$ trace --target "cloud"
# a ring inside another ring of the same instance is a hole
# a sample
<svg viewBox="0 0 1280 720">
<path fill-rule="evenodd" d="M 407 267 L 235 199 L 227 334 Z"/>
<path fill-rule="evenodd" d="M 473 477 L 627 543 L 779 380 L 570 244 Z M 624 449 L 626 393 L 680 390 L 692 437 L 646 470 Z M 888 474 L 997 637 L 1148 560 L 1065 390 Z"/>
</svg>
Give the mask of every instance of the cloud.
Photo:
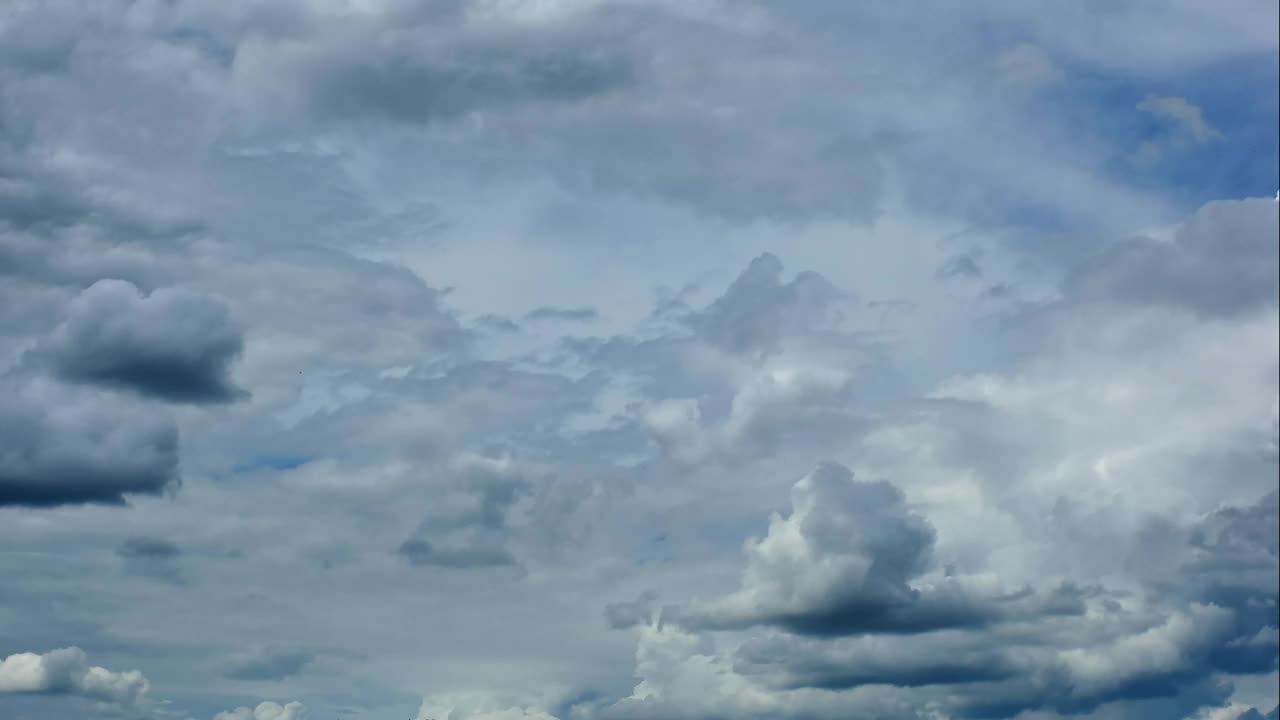
<svg viewBox="0 0 1280 720">
<path fill-rule="evenodd" d="M 1221 133 L 1206 122 L 1201 108 L 1181 97 L 1148 95 L 1136 106 L 1140 110 L 1173 122 L 1189 135 L 1197 144 L 1221 137 Z"/>
<path fill-rule="evenodd" d="M 572 322 L 585 322 L 594 320 L 599 316 L 595 309 L 587 307 L 567 308 L 545 306 L 536 308 L 525 315 L 526 320 L 542 320 Z"/>
<path fill-rule="evenodd" d="M 160 413 L 110 396 L 59 387 L 41 382 L 18 383 L 15 379 L 0 379 L 8 401 L 0 408 L 0 505 L 44 507 L 86 503 L 123 504 L 128 494 L 155 495 L 178 486 L 179 481 L 178 432 L 172 421 Z"/>
<path fill-rule="evenodd" d="M 838 303 L 846 297 L 821 275 L 811 271 L 802 272 L 784 284 L 781 279 L 783 267 L 777 256 L 767 253 L 756 257 L 722 295 L 704 309 L 687 317 L 686 322 L 702 337 L 712 344 L 733 352 L 776 352 L 787 337 L 800 337 L 828 330 L 838 325 Z"/>
<path fill-rule="evenodd" d="M 230 379 L 230 365 L 243 351 L 242 330 L 232 322 L 224 304 L 206 295 L 178 288 L 163 288 L 144 296 L 137 287 L 125 281 L 101 280 L 85 290 L 70 306 L 67 318 L 49 337 L 38 344 L 29 358 L 49 365 L 61 377 L 71 381 L 128 389 L 146 395 L 177 402 L 207 403 L 226 402 L 247 396 Z"/>
<path fill-rule="evenodd" d="M 512 531 L 510 524 L 513 506 L 532 489 L 524 468 L 509 458 L 494 458 L 471 454 L 462 454 L 453 459 L 448 469 L 454 481 L 454 492 L 441 492 L 414 536 L 400 545 L 396 551 L 414 566 L 435 566 L 459 569 L 514 565 L 516 561 L 506 546 Z"/>
<path fill-rule="evenodd" d="M 348 16 L 341 26 L 321 13 L 300 13 L 287 33 L 262 34 L 238 46 L 233 68 L 234 79 L 250 102 L 262 102 L 273 96 L 287 100 L 298 111 L 327 120 L 350 121 L 366 118 L 412 124 L 450 121 L 478 112 L 508 112 L 530 105 L 580 102 L 631 84 L 634 71 L 626 56 L 618 53 L 615 46 L 563 22 L 534 25 L 471 21 L 450 11 L 375 10 Z"/>
<path fill-rule="evenodd" d="M 21 653 L 10 655 L 0 661 L 0 695 L 22 693 L 72 696 L 110 703 L 122 708 L 136 708 L 145 702 L 151 685 L 139 671 L 114 672 L 102 667 L 90 666 L 85 652 L 76 646 L 49 651 L 45 654 Z"/>
<path fill-rule="evenodd" d="M 657 599 L 657 594 L 650 591 L 642 594 L 634 600 L 606 604 L 604 613 L 607 624 L 614 629 L 625 629 L 650 624 L 655 620 L 655 609 L 654 605 Z"/>
<path fill-rule="evenodd" d="M 1212 316 L 1233 315 L 1276 306 L 1276 288 L 1280 281 L 1280 245 L 1275 241 L 1280 228 L 1274 203 L 1261 199 L 1209 203 L 1194 214 L 1168 241 L 1137 239 L 1121 242 L 1076 270 L 1067 282 L 1065 292 L 1072 301 L 1155 305 L 1184 309 Z"/>
<path fill-rule="evenodd" d="M 234 660 L 224 672 L 225 677 L 237 680 L 262 681 L 286 679 L 302 673 L 316 658 L 316 653 L 264 647 Z"/>
<path fill-rule="evenodd" d="M 164 560 L 174 558 L 181 554 L 180 548 L 173 542 L 165 539 L 145 537 L 130 537 L 117 548 L 117 554 L 128 559 L 147 559 Z"/>
<path fill-rule="evenodd" d="M 801 635 L 839 635 L 873 632 L 922 632 L 953 627 L 979 626 L 992 620 L 991 611 L 963 595 L 946 591 L 922 592 L 909 584 L 928 569 L 936 533 L 926 520 L 908 510 L 902 493 L 890 483 L 857 482 L 846 467 L 825 463 L 797 482 L 792 492 L 792 512 L 788 517 L 772 516 L 768 535 L 747 545 L 748 562 L 740 591 L 712 605 L 692 621 L 697 627 L 722 628 L 774 625 Z"/>
<path fill-rule="evenodd" d="M 559 720 L 543 709 L 533 706 L 501 700 L 478 694 L 456 694 L 424 698 L 416 716 L 420 720 Z"/>
<path fill-rule="evenodd" d="M 290 702 L 284 705 L 269 701 L 265 701 L 253 708 L 241 707 L 231 710 L 217 713 L 212 720 L 304 720 L 309 717 L 306 707 L 300 702 Z"/>
</svg>

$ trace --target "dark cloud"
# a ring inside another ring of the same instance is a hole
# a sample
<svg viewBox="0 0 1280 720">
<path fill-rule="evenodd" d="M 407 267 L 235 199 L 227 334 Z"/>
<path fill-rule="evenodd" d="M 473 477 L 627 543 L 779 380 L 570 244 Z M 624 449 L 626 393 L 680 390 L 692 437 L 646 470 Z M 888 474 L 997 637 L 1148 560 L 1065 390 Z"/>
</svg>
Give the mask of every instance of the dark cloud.
<svg viewBox="0 0 1280 720">
<path fill-rule="evenodd" d="M 542 320 L 572 322 L 587 322 L 598 318 L 598 312 L 592 308 L 587 307 L 565 308 L 546 306 L 534 309 L 525 315 L 526 320 Z"/>
<path fill-rule="evenodd" d="M 125 540 L 116 550 L 117 554 L 124 558 L 131 559 L 151 559 L 162 560 L 174 558 L 181 554 L 180 548 L 171 541 L 159 538 L 147 537 L 132 537 Z"/>
<path fill-rule="evenodd" d="M 1065 285 L 1066 296 L 1078 300 L 1160 305 L 1180 308 L 1211 316 L 1230 316 L 1277 304 L 1280 279 L 1280 245 L 1275 241 L 1280 232 L 1276 202 L 1264 199 L 1212 202 L 1201 209 L 1168 242 L 1141 238 L 1125 241 L 1077 270 Z"/>
<path fill-rule="evenodd" d="M 885 642 L 861 642 L 850 647 L 786 636 L 749 640 L 735 654 L 735 671 L 779 689 L 790 690 L 805 688 L 828 690 L 844 690 L 871 685 L 889 685 L 906 688 L 998 682 L 1013 678 L 1020 670 L 1016 661 L 998 647 L 968 647 L 952 638 L 931 637 L 926 642 L 908 645 L 896 639 Z"/>
<path fill-rule="evenodd" d="M 178 402 L 205 403 L 227 402 L 247 396 L 230 379 L 230 366 L 243 350 L 242 330 L 231 320 L 224 304 L 212 297 L 179 288 L 163 288 L 145 296 L 129 282 L 103 279 L 84 291 L 70 306 L 67 319 L 31 352 L 29 359 L 49 365 L 60 377 L 72 381 L 133 390 L 141 394 Z"/>
<path fill-rule="evenodd" d="M 178 485 L 178 432 L 170 418 L 101 394 L 64 389 L 34 381 L 15 387 L 15 382 L 0 380 L 5 400 L 0 406 L 0 505 L 22 505 L 38 507 L 88 503 L 121 504 L 129 494 L 157 494 Z"/>
</svg>

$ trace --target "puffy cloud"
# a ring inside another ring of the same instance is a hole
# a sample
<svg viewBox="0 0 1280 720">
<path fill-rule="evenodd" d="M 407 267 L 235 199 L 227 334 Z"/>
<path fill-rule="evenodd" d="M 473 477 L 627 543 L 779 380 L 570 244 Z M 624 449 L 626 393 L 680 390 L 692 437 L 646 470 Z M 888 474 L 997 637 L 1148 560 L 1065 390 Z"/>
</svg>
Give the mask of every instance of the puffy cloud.
<svg viewBox="0 0 1280 720">
<path fill-rule="evenodd" d="M 693 622 L 701 626 L 727 628 L 769 623 L 805 635 L 837 635 L 872 632 L 917 632 L 985 624 L 994 612 L 947 585 L 923 592 L 910 584 L 928 569 L 936 532 L 925 519 L 907 509 L 902 492 L 887 482 L 857 482 L 847 468 L 834 464 L 823 464 L 797 482 L 792 491 L 792 513 L 788 516 L 773 515 L 767 536 L 747 543 L 747 565 L 740 590 L 702 612 Z"/>
<path fill-rule="evenodd" d="M 776 351 L 785 338 L 810 336 L 839 326 L 838 307 L 844 295 L 820 274 L 810 271 L 801 272 L 788 282 L 782 282 L 783 265 L 777 256 L 767 253 L 756 257 L 723 294 L 702 311 L 690 315 L 686 320 L 698 334 L 709 342 L 733 352 L 765 352 Z"/>
<path fill-rule="evenodd" d="M 418 720 L 560 720 L 537 706 L 525 705 L 478 694 L 459 694 L 425 698 L 417 713 Z"/>
<path fill-rule="evenodd" d="M 1259 198 L 1216 202 L 1206 205 L 1178 229 L 1171 240 L 1136 239 L 1120 242 L 1075 272 L 1063 292 L 1071 301 L 1112 303 L 1179 308 L 1211 316 L 1231 316 L 1276 306 L 1276 288 L 1280 281 L 1280 243 L 1276 242 L 1280 227 L 1274 202 Z"/>
<path fill-rule="evenodd" d="M 110 703 L 123 708 L 137 707 L 145 701 L 150 688 L 148 680 L 138 671 L 115 672 L 102 667 L 91 666 L 84 651 L 77 647 L 67 647 L 42 654 L 28 653 L 13 654 L 0 661 L 0 695 L 23 693 L 73 696 Z"/>
<path fill-rule="evenodd" d="M 220 712 L 214 716 L 213 720 L 305 720 L 308 716 L 306 707 L 300 702 L 290 702 L 284 705 L 270 701 L 265 701 L 253 708 L 241 707 L 228 711 Z"/>
<path fill-rule="evenodd" d="M 0 380 L 7 401 L 0 408 L 0 505 L 51 506 L 88 503 L 121 504 L 130 494 L 156 494 L 175 487 L 179 483 L 178 432 L 171 420 L 156 411 L 106 395 L 58 387 L 41 381 L 24 382 L 12 378 Z"/>
<path fill-rule="evenodd" d="M 162 288 L 146 296 L 127 281 L 102 280 L 83 291 L 70 307 L 67 318 L 49 337 L 37 345 L 30 357 L 49 364 L 58 375 L 68 380 L 123 388 L 167 400 L 198 403 L 225 402 L 246 396 L 230 379 L 230 365 L 243 350 L 242 330 L 233 323 L 224 304 L 214 298 L 180 288 Z"/>
</svg>

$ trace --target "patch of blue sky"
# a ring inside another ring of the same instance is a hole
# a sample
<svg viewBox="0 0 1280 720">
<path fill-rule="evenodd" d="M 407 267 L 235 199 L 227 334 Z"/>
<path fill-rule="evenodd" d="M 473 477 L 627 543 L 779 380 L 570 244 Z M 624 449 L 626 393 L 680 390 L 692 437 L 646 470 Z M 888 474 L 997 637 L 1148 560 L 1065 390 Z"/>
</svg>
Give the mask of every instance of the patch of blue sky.
<svg viewBox="0 0 1280 720">
<path fill-rule="evenodd" d="M 1248 55 L 1162 76 L 1127 77 L 1113 72 L 1095 73 L 1082 68 L 1071 68 L 1070 79 L 1043 110 L 1057 116 L 1055 125 L 1078 142 L 1107 145 L 1101 170 L 1130 186 L 1161 194 L 1172 203 L 1188 211 L 1214 199 L 1273 196 L 1280 184 L 1280 103 L 1277 98 L 1280 73 L 1275 56 Z M 1174 117 L 1139 108 L 1149 98 L 1179 98 L 1198 109 L 1209 134 L 1198 137 L 1188 124 Z"/>
</svg>

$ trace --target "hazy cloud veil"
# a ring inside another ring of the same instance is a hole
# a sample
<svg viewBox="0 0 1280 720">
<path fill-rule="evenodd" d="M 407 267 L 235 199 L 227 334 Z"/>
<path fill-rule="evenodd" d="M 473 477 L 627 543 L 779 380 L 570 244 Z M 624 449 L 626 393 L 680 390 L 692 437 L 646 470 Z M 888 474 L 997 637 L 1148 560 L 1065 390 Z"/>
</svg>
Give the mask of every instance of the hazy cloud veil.
<svg viewBox="0 0 1280 720">
<path fill-rule="evenodd" d="M 1280 21 L 1274 2 L 767 3 L 750 0 L 5 0 L 0 3 L 0 717 L 20 719 L 369 720 L 1055 720 L 1256 720 L 1276 717 L 1280 629 L 1278 482 Z"/>
</svg>

